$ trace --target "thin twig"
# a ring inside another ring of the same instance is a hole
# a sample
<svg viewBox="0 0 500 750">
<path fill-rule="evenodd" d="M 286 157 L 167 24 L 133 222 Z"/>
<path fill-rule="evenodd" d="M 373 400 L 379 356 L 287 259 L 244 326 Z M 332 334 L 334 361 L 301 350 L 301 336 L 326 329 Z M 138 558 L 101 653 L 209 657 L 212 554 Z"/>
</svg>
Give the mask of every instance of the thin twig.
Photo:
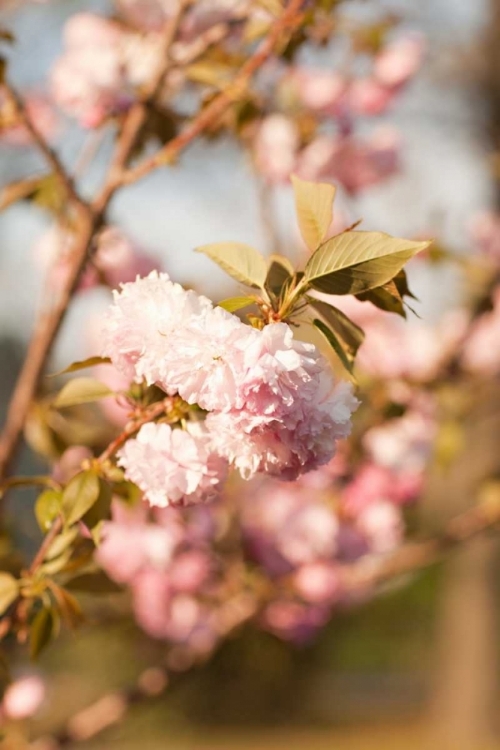
<svg viewBox="0 0 500 750">
<path fill-rule="evenodd" d="M 111 458 L 127 440 L 139 430 L 141 426 L 151 421 L 157 417 L 167 412 L 174 402 L 172 396 L 167 398 L 153 404 L 146 408 L 141 414 L 139 418 L 130 421 L 123 430 L 107 447 L 98 458 L 99 463 L 103 463 Z"/>
<path fill-rule="evenodd" d="M 45 158 L 55 174 L 63 186 L 68 196 L 75 206 L 86 212 L 90 209 L 85 201 L 79 195 L 74 185 L 73 180 L 56 153 L 50 146 L 44 137 L 40 132 L 31 118 L 21 98 L 15 89 L 8 81 L 4 81 L 2 87 L 6 95 L 7 99 L 12 106 L 19 121 L 28 132 L 36 145 Z"/>
</svg>

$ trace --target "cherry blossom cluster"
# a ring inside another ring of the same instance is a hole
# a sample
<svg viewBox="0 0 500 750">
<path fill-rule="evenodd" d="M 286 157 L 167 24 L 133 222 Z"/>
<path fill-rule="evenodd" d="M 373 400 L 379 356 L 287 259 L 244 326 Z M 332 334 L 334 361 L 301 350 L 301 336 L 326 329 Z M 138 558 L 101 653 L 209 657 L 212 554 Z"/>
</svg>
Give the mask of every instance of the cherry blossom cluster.
<svg viewBox="0 0 500 750">
<path fill-rule="evenodd" d="M 353 194 L 382 181 L 396 172 L 399 165 L 400 134 L 388 125 L 380 126 L 365 138 L 355 134 L 355 123 L 359 118 L 379 116 L 388 110 L 418 70 L 422 61 L 424 46 L 422 38 L 415 34 L 401 36 L 391 41 L 374 56 L 370 73 L 361 77 L 322 69 L 299 67 L 288 70 L 278 85 L 277 101 L 282 103 L 283 111 L 270 112 L 261 122 L 254 139 L 254 158 L 258 171 L 271 183 L 286 182 L 293 171 L 307 180 L 332 180 L 342 185 L 348 193 Z M 306 115 L 317 120 L 312 136 L 301 124 L 301 117 Z M 336 125 L 336 132 L 331 132 L 331 124 Z"/>
<path fill-rule="evenodd" d="M 54 65 L 51 75 L 51 88 L 54 101 L 70 116 L 76 118 L 83 127 L 92 128 L 99 126 L 106 118 L 126 111 L 134 101 L 136 89 L 150 79 L 161 59 L 161 45 L 159 36 L 153 33 L 145 37 L 124 27 L 114 20 L 91 13 L 79 13 L 70 17 L 64 29 L 64 52 Z"/>
<path fill-rule="evenodd" d="M 131 588 L 135 617 L 142 628 L 151 636 L 184 645 L 196 653 L 208 650 L 217 642 L 219 612 L 233 587 L 250 586 L 249 595 L 257 598 L 262 589 L 268 592 L 264 606 L 256 609 L 255 623 L 279 637 L 297 643 L 309 640 L 330 620 L 334 608 L 349 606 L 355 598 L 372 594 L 365 588 L 357 593 L 352 591 L 344 573 L 353 562 L 383 556 L 395 550 L 405 538 L 404 508 L 420 495 L 435 436 L 435 408 L 431 400 L 422 398 L 410 401 L 404 414 L 368 431 L 362 436 L 362 462 L 355 462 L 347 444 L 331 462 L 289 484 L 264 476 L 227 486 L 220 501 L 181 510 L 174 507 L 157 509 L 142 501 L 131 509 L 118 499 L 113 503 L 112 520 L 104 524 L 97 560 L 112 580 Z"/>
<path fill-rule="evenodd" d="M 335 382 L 328 365 L 314 345 L 297 341 L 286 323 L 272 323 L 261 330 L 244 324 L 238 317 L 212 304 L 209 300 L 172 282 L 166 274 L 153 273 L 123 286 L 114 293 L 114 300 L 104 324 L 102 353 L 130 380 L 159 386 L 168 395 L 178 394 L 192 408 L 192 418 L 184 430 L 165 424 L 148 424 L 143 426 L 135 439 L 129 440 L 118 456 L 129 478 L 139 486 L 153 505 L 199 502 L 211 496 L 223 478 L 225 465 L 233 466 L 247 480 L 259 471 L 289 480 L 328 462 L 334 454 L 337 441 L 349 435 L 351 415 L 358 403 L 348 382 Z"/>
</svg>

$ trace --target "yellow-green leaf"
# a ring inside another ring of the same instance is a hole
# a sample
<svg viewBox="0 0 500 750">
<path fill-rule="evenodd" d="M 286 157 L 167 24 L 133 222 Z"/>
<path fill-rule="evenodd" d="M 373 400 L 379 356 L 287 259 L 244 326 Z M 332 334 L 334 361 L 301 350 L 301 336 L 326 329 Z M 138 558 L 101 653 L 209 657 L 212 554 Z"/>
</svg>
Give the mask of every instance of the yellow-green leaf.
<svg viewBox="0 0 500 750">
<path fill-rule="evenodd" d="M 266 289 L 277 297 L 279 296 L 284 286 L 293 276 L 295 272 L 293 267 L 289 260 L 284 256 L 276 254 L 271 256 L 270 255 L 268 270 L 265 283 Z"/>
<path fill-rule="evenodd" d="M 0 572 L 0 615 L 4 613 L 13 602 L 15 601 L 19 594 L 19 583 L 10 573 Z"/>
<path fill-rule="evenodd" d="M 308 298 L 308 303 L 313 309 L 313 314 L 321 316 L 320 317 L 343 343 L 345 348 L 353 360 L 365 337 L 364 331 L 339 309 L 322 301 L 312 298 Z"/>
<path fill-rule="evenodd" d="M 297 217 L 301 234 L 308 248 L 313 252 L 324 239 L 332 221 L 333 215 L 333 205 L 336 189 L 333 185 L 326 183 L 317 183 L 304 181 L 293 174 L 291 178 L 294 191 Z"/>
<path fill-rule="evenodd" d="M 313 322 L 314 327 L 320 332 L 334 351 L 349 374 L 352 375 L 353 365 L 353 361 L 352 357 L 348 356 L 341 344 L 331 329 L 322 321 L 318 319 L 314 319 Z"/>
<path fill-rule="evenodd" d="M 306 265 L 304 277 L 315 289 L 332 294 L 359 294 L 371 289 L 382 286 L 395 277 L 407 262 L 415 255 L 429 246 L 430 242 L 418 242 L 396 238 L 381 232 L 349 231 L 336 236 L 324 242 L 312 256 Z"/>
<path fill-rule="evenodd" d="M 100 491 L 100 484 L 99 479 L 95 473 L 89 470 L 81 472 L 72 479 L 63 492 L 62 507 L 62 513 L 68 526 L 72 525 L 82 518 L 90 509 L 98 499 Z"/>
<path fill-rule="evenodd" d="M 263 256 L 255 249 L 245 244 L 236 242 L 224 242 L 197 247 L 196 251 L 202 253 L 218 264 L 223 270 L 240 283 L 257 288 L 264 288 L 267 272 L 267 265 Z"/>
<path fill-rule="evenodd" d="M 62 496 L 61 492 L 49 489 L 40 494 L 37 499 L 35 505 L 35 515 L 41 530 L 45 533 L 50 529 L 54 521 L 61 512 Z"/>
<path fill-rule="evenodd" d="M 242 296 L 243 297 L 234 297 L 223 300 L 217 304 L 222 308 L 231 313 L 249 306 L 255 303 L 255 298 Z"/>
<path fill-rule="evenodd" d="M 104 398 L 113 394 L 113 391 L 107 386 L 94 378 L 86 377 L 81 377 L 69 381 L 61 390 L 53 403 L 56 408 L 62 408 L 92 402 Z"/>
<path fill-rule="evenodd" d="M 32 659 L 36 659 L 41 652 L 48 644 L 57 631 L 59 623 L 59 618 L 57 614 L 52 608 L 44 607 L 36 615 L 31 625 L 30 632 L 30 654 Z"/>
</svg>

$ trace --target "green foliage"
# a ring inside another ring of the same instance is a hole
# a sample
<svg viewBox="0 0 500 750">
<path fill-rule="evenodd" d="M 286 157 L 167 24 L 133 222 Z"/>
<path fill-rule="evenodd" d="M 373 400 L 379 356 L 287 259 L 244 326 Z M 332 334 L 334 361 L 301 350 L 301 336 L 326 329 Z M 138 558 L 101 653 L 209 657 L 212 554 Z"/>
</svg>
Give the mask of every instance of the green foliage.
<svg viewBox="0 0 500 750">
<path fill-rule="evenodd" d="M 325 237 L 333 218 L 333 205 L 336 189 L 333 185 L 325 183 L 318 183 L 303 181 L 293 174 L 292 181 L 295 197 L 296 211 L 301 234 L 308 248 L 312 251 L 316 250 Z"/>
<path fill-rule="evenodd" d="M 234 297 L 226 299 L 218 303 L 218 306 L 221 307 L 227 311 L 232 313 L 249 306 L 255 303 L 255 297 L 243 297 Z"/>
<path fill-rule="evenodd" d="M 352 375 L 353 365 L 353 358 L 349 357 L 343 348 L 340 342 L 331 329 L 322 321 L 315 318 L 313 322 L 314 327 L 322 334 L 336 354 L 347 371 Z"/>
<path fill-rule="evenodd" d="M 103 520 L 109 518 L 112 498 L 112 491 L 110 486 L 104 479 L 99 479 L 99 493 L 95 501 L 89 510 L 83 515 L 82 519 L 86 526 L 92 531 L 98 527 Z"/>
<path fill-rule="evenodd" d="M 92 507 L 97 501 L 99 497 L 101 489 L 101 484 L 98 477 L 94 471 L 89 470 L 80 472 L 68 484 L 63 493 L 61 509 L 66 525 L 70 526 L 80 520 Z"/>
<path fill-rule="evenodd" d="M 35 504 L 35 515 L 41 531 L 45 533 L 49 530 L 54 522 L 61 512 L 62 500 L 62 492 L 50 489 L 41 493 L 38 497 Z"/>
<path fill-rule="evenodd" d="M 215 262 L 234 279 L 241 283 L 251 287 L 263 289 L 265 284 L 267 273 L 267 265 L 263 256 L 256 249 L 242 243 L 232 242 L 225 242 L 201 246 L 195 250 L 201 252 Z"/>
<path fill-rule="evenodd" d="M 271 296 L 280 297 L 282 291 L 285 286 L 292 278 L 295 272 L 293 267 L 290 262 L 285 256 L 275 254 L 270 256 L 268 269 L 265 282 L 265 288 Z"/>
<path fill-rule="evenodd" d="M 107 386 L 94 378 L 86 377 L 82 377 L 71 380 L 63 386 L 52 405 L 57 408 L 63 408 L 96 401 L 111 395 L 113 395 L 113 391 Z"/>
<path fill-rule="evenodd" d="M 416 242 L 392 237 L 384 233 L 377 232 L 347 231 L 334 237 L 322 244 L 309 260 L 305 268 L 305 279 L 317 290 L 331 294 L 360 294 L 388 283 L 399 273 L 405 264 L 416 254 L 429 246 L 430 242 Z"/>
<path fill-rule="evenodd" d="M 392 280 L 382 286 L 355 296 L 362 301 L 368 301 L 383 310 L 395 313 L 406 318 L 406 313 L 404 297 L 408 297 L 416 299 L 409 288 L 405 271 L 401 270 Z"/>
<path fill-rule="evenodd" d="M 42 651 L 49 643 L 58 634 L 60 626 L 60 619 L 58 614 L 54 607 L 45 606 L 37 613 L 30 627 L 30 654 L 32 659 L 36 659 Z"/>
<path fill-rule="evenodd" d="M 330 345 L 336 352 L 347 371 L 352 374 L 356 354 L 365 337 L 363 330 L 352 321 L 341 311 L 335 307 L 316 299 L 309 297 L 308 301 L 314 315 L 319 314 L 319 320 L 316 316 L 312 324 L 327 338 Z"/>
<path fill-rule="evenodd" d="M 13 602 L 15 601 L 19 594 L 19 583 L 11 574 L 4 572 L 0 572 L 0 615 L 4 613 Z"/>
</svg>

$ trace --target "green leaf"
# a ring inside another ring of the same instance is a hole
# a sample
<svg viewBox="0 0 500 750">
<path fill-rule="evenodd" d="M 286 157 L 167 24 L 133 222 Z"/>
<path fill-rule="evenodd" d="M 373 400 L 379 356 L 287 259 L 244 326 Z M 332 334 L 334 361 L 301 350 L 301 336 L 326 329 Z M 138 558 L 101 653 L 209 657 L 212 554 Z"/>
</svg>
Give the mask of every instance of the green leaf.
<svg viewBox="0 0 500 750">
<path fill-rule="evenodd" d="M 68 526 L 72 525 L 82 518 L 90 509 L 98 499 L 100 492 L 100 484 L 99 479 L 93 471 L 88 470 L 79 473 L 71 480 L 63 492 L 62 507 L 62 513 Z"/>
<path fill-rule="evenodd" d="M 234 297 L 226 299 L 218 303 L 218 306 L 221 307 L 227 311 L 232 313 L 238 310 L 242 309 L 255 303 L 255 297 L 241 296 L 243 297 Z"/>
<path fill-rule="evenodd" d="M 318 183 L 303 181 L 293 174 L 291 178 L 294 191 L 297 216 L 301 234 L 308 248 L 313 252 L 323 240 L 331 224 L 333 216 L 333 205 L 336 189 L 333 185 L 325 183 Z"/>
<path fill-rule="evenodd" d="M 395 238 L 383 233 L 375 232 L 352 231 L 343 233 L 326 241 L 311 257 L 305 268 L 305 278 L 315 289 L 332 294 L 359 294 L 388 283 L 397 275 L 407 261 L 428 246 L 430 242 L 417 242 Z"/>
<path fill-rule="evenodd" d="M 95 528 L 100 522 L 109 518 L 112 496 L 112 491 L 110 485 L 105 481 L 99 478 L 99 493 L 97 499 L 90 509 L 82 518 L 82 520 L 89 529 Z"/>
<path fill-rule="evenodd" d="M 226 273 L 239 282 L 249 286 L 262 289 L 265 283 L 267 272 L 267 265 L 263 256 L 256 249 L 242 243 L 232 242 L 226 242 L 207 245 L 196 248 L 196 252 L 201 252 L 218 264 Z"/>
<path fill-rule="evenodd" d="M 279 296 L 285 284 L 293 277 L 295 272 L 293 267 L 286 257 L 277 254 L 271 256 L 265 283 L 266 290 L 277 297 Z"/>
<path fill-rule="evenodd" d="M 65 623 L 71 628 L 77 627 L 84 619 L 82 609 L 77 599 L 68 591 L 51 581 L 51 591 L 56 601 L 57 607 Z"/>
<path fill-rule="evenodd" d="M 10 573 L 0 572 L 0 615 L 4 613 L 13 602 L 15 601 L 19 594 L 19 583 Z"/>
<path fill-rule="evenodd" d="M 30 632 L 30 654 L 32 659 L 36 659 L 41 652 L 48 644 L 57 631 L 59 624 L 59 617 L 52 607 L 44 607 L 36 615 L 31 625 Z"/>
<path fill-rule="evenodd" d="M 74 527 L 61 532 L 55 539 L 49 548 L 45 556 L 45 561 L 51 561 L 63 555 L 76 538 L 78 535 L 78 529 Z"/>
<path fill-rule="evenodd" d="M 65 584 L 67 589 L 81 592 L 104 593 L 117 593 L 123 591 L 118 585 L 112 581 L 101 571 L 93 573 L 86 573 L 78 575 Z"/>
<path fill-rule="evenodd" d="M 308 303 L 314 310 L 342 341 L 346 350 L 353 360 L 365 337 L 364 331 L 339 309 L 322 301 L 308 297 Z"/>
<path fill-rule="evenodd" d="M 417 299 L 410 290 L 408 285 L 406 273 L 403 268 L 389 283 L 355 296 L 362 301 L 368 301 L 383 310 L 397 314 L 406 319 L 406 313 L 404 297 L 409 297 L 413 299 Z M 406 307 L 416 314 L 410 307 L 406 303 Z"/>
<path fill-rule="evenodd" d="M 67 407 L 95 401 L 114 394 L 106 385 L 95 379 L 87 377 L 82 377 L 71 380 L 63 387 L 54 401 L 53 406 L 57 408 Z"/>
<path fill-rule="evenodd" d="M 312 321 L 314 326 L 321 333 L 337 355 L 343 365 L 350 375 L 352 375 L 353 367 L 353 359 L 347 355 L 339 341 L 331 329 L 322 321 L 316 318 Z"/>
<path fill-rule="evenodd" d="M 52 373 L 46 377 L 54 377 L 65 374 L 74 372 L 96 366 L 102 364 L 111 364 L 111 359 L 107 357 L 93 356 L 81 361 L 76 361 L 71 364 L 62 370 L 55 373 Z"/>
<path fill-rule="evenodd" d="M 42 532 L 46 533 L 51 527 L 55 520 L 61 512 L 62 498 L 62 493 L 58 491 L 49 489 L 40 494 L 37 499 L 35 505 L 35 516 Z"/>
</svg>

